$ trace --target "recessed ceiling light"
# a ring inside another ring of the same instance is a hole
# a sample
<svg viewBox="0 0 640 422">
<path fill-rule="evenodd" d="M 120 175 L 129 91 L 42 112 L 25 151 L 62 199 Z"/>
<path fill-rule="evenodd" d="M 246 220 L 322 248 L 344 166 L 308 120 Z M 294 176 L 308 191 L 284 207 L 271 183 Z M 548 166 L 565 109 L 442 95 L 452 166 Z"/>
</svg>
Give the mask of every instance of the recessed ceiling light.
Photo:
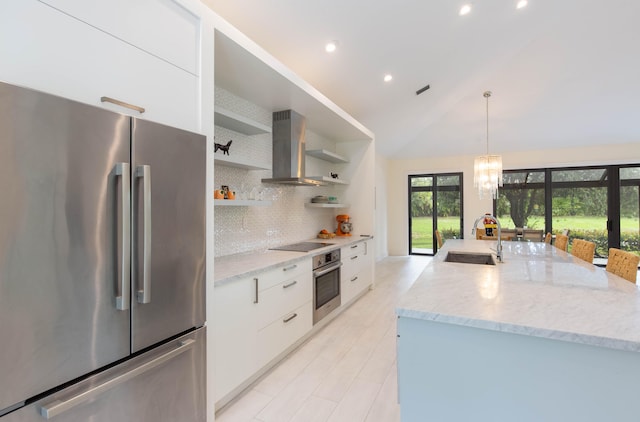
<svg viewBox="0 0 640 422">
<path fill-rule="evenodd" d="M 462 16 L 468 14 L 471 10 L 471 4 L 466 4 L 462 6 L 459 12 L 459 15 Z"/>
<path fill-rule="evenodd" d="M 527 0 L 519 0 L 516 5 L 517 9 L 519 9 L 523 8 L 527 6 L 528 2 Z"/>
<path fill-rule="evenodd" d="M 328 43 L 327 43 L 325 47 L 326 52 L 332 53 L 333 52 L 337 49 L 337 41 L 332 41 Z"/>
<path fill-rule="evenodd" d="M 386 82 L 390 82 L 393 78 L 393 76 L 389 74 L 386 74 L 384 77 L 384 81 Z"/>
</svg>

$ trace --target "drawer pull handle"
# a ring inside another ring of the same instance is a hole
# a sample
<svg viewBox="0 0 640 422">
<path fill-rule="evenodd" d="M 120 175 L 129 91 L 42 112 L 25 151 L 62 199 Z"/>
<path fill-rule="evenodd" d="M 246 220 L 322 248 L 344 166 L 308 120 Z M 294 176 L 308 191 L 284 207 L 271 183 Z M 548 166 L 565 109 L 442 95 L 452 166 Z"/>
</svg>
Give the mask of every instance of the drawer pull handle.
<svg viewBox="0 0 640 422">
<path fill-rule="evenodd" d="M 286 323 L 292 320 L 298 316 L 297 313 L 295 313 L 289 317 L 284 319 L 283 322 Z"/>
<path fill-rule="evenodd" d="M 351 260 L 357 259 L 359 257 L 356 255 L 352 257 L 351 256 Z"/>
<path fill-rule="evenodd" d="M 355 277 L 354 277 L 349 281 L 354 282 L 359 278 L 357 276 Z"/>
<path fill-rule="evenodd" d="M 259 303 L 259 280 L 258 278 L 254 278 L 255 286 L 255 298 L 253 303 L 255 304 Z"/>
<path fill-rule="evenodd" d="M 127 103 L 124 102 L 119 100 L 104 96 L 100 97 L 101 102 L 108 102 L 114 104 L 137 111 L 141 114 L 145 112 L 145 108 Z"/>
<path fill-rule="evenodd" d="M 358 245 L 354 245 L 349 248 L 353 249 L 357 248 L 360 246 Z"/>
<path fill-rule="evenodd" d="M 285 289 L 293 286 L 298 283 L 297 282 L 297 280 L 296 282 L 295 280 L 290 283 L 285 285 L 283 285 L 283 289 Z"/>
<path fill-rule="evenodd" d="M 288 267 L 283 268 L 283 271 L 289 271 L 294 269 L 297 268 L 297 264 L 293 264 L 295 265 L 292 265 Z"/>
</svg>

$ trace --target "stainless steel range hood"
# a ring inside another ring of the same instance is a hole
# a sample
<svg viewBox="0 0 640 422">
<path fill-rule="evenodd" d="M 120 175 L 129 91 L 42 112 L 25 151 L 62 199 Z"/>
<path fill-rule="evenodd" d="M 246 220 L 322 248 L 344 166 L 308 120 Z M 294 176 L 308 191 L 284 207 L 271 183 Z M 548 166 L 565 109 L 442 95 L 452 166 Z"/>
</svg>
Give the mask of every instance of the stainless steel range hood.
<svg viewBox="0 0 640 422">
<path fill-rule="evenodd" d="M 273 112 L 272 136 L 273 135 L 272 159 L 273 178 L 262 179 L 262 182 L 267 183 L 287 184 L 301 186 L 318 186 L 324 184 L 318 180 L 310 179 L 305 177 L 305 117 L 292 110 Z"/>
</svg>

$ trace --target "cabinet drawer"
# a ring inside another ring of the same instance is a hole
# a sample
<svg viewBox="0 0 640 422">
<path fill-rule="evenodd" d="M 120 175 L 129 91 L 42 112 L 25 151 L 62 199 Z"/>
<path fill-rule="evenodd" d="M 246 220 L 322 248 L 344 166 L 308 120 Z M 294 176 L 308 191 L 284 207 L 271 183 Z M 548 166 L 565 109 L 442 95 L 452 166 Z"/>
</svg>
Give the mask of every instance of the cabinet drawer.
<svg viewBox="0 0 640 422">
<path fill-rule="evenodd" d="M 284 281 L 293 279 L 302 275 L 311 274 L 312 272 L 311 257 L 294 263 L 278 267 L 277 268 L 265 271 L 257 275 L 259 282 L 259 289 L 260 291 L 268 289 Z"/>
<path fill-rule="evenodd" d="M 352 274 L 350 276 L 341 278 L 342 298 L 342 304 L 346 304 L 356 296 L 371 285 L 373 280 L 372 279 L 373 271 L 371 267 L 363 266 L 360 271 Z"/>
<path fill-rule="evenodd" d="M 367 248 L 366 243 L 367 242 L 363 241 L 341 248 L 341 258 L 343 261 L 348 257 L 358 254 L 362 255 L 367 253 Z"/>
<path fill-rule="evenodd" d="M 303 304 L 313 298 L 312 283 L 312 276 L 310 272 L 306 273 L 280 283 L 275 285 L 268 289 L 259 292 L 258 321 L 258 328 L 261 329 L 273 322 L 283 315 L 289 313 Z"/>
<path fill-rule="evenodd" d="M 345 258 L 341 258 L 343 265 L 341 268 L 341 277 L 349 277 L 354 274 L 360 271 L 367 261 L 368 261 L 367 256 L 363 256 L 358 254 L 353 255 Z"/>
<path fill-rule="evenodd" d="M 193 74 L 198 75 L 198 59 L 200 28 L 200 18 L 186 9 L 174 0 L 119 0 L 97 1 L 59 0 L 38 0 L 64 13 L 117 38 L 171 63 Z"/>
<path fill-rule="evenodd" d="M 262 366 L 268 363 L 279 354 L 308 332 L 312 327 L 312 301 L 307 302 L 293 311 L 286 314 L 258 332 L 259 358 L 259 365 Z"/>
</svg>

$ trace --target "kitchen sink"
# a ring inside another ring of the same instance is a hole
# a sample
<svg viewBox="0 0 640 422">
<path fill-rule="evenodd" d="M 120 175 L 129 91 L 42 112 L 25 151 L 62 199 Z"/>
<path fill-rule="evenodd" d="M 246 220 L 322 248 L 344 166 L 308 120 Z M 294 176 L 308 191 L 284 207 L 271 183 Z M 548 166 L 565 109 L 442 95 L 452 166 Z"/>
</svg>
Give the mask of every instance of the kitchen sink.
<svg viewBox="0 0 640 422">
<path fill-rule="evenodd" d="M 496 262 L 492 253 L 478 253 L 470 252 L 454 251 L 450 251 L 445 258 L 444 262 L 466 263 L 470 264 L 491 265 L 496 265 Z"/>
</svg>

